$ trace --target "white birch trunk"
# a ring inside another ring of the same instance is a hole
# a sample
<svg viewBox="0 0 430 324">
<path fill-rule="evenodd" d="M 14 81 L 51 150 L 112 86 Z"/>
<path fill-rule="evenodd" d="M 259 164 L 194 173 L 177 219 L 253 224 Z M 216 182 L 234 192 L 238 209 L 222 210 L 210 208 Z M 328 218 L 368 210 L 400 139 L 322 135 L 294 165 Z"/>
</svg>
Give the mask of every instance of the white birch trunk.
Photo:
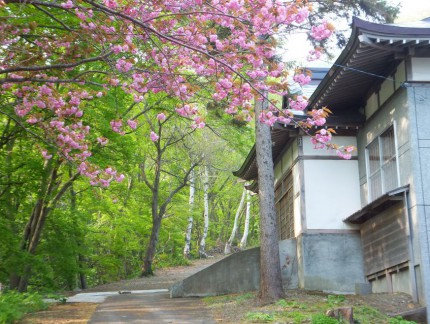
<svg viewBox="0 0 430 324">
<path fill-rule="evenodd" d="M 247 190 L 244 187 L 243 191 L 239 205 L 235 215 L 234 223 L 231 235 L 225 245 L 224 254 L 230 254 L 231 252 L 231 246 L 234 239 L 236 235 L 238 227 L 238 220 L 244 205 Z"/>
<path fill-rule="evenodd" d="M 191 250 L 191 239 L 193 223 L 193 215 L 195 196 L 195 175 L 194 168 L 190 173 L 190 179 L 189 206 L 189 211 L 188 224 L 186 232 L 185 243 L 183 254 L 186 259 L 189 259 Z"/>
<path fill-rule="evenodd" d="M 250 195 L 248 190 L 246 190 L 246 215 L 245 219 L 244 230 L 243 235 L 239 244 L 240 249 L 245 249 L 247 245 L 247 239 L 249 231 L 249 227 L 251 211 L 251 202 Z"/>
<path fill-rule="evenodd" d="M 204 258 L 208 256 L 205 251 L 206 240 L 208 232 L 209 222 L 209 175 L 208 166 L 205 165 L 204 170 L 203 182 L 204 198 L 204 230 L 203 235 L 201 239 L 199 249 L 199 253 L 200 257 L 204 257 Z"/>
</svg>

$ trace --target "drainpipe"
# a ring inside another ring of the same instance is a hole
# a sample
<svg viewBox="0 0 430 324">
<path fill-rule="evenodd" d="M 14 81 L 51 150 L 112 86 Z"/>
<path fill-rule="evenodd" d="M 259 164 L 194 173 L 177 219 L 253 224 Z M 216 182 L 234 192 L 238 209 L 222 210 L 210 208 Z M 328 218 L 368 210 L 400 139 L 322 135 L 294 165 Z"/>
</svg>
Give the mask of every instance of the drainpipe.
<svg viewBox="0 0 430 324">
<path fill-rule="evenodd" d="M 416 280 L 415 263 L 413 244 L 413 236 L 414 234 L 412 226 L 411 215 L 409 208 L 409 196 L 408 191 L 405 191 L 403 195 L 404 201 L 405 217 L 407 224 L 406 223 L 408 244 L 409 262 L 409 271 L 412 291 L 411 292 L 412 298 L 415 303 L 419 302 L 418 301 L 418 297 Z"/>
</svg>

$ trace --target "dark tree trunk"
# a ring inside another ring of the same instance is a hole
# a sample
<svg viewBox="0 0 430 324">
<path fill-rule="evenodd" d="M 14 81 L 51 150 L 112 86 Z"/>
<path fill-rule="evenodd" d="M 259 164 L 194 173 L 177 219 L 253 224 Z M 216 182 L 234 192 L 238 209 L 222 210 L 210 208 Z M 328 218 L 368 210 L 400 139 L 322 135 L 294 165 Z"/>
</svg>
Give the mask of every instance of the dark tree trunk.
<svg viewBox="0 0 430 324">
<path fill-rule="evenodd" d="M 23 292 L 27 290 L 28 283 L 31 273 L 31 257 L 36 254 L 36 249 L 39 243 L 46 219 L 52 209 L 54 209 L 59 200 L 69 188 L 79 175 L 77 174 L 73 175 L 59 190 L 58 171 L 60 164 L 50 160 L 45 167 L 45 172 L 42 181 L 38 199 L 28 222 L 25 227 L 23 237 L 20 248 L 24 252 L 30 257 L 29 263 L 24 265 L 22 269 L 16 269 L 16 271 L 10 275 L 10 288 Z"/>
<path fill-rule="evenodd" d="M 79 279 L 80 287 L 83 291 L 84 290 L 88 288 L 87 281 L 85 273 L 82 268 L 82 265 L 86 262 L 86 258 L 80 254 L 78 254 L 79 269 Z"/>
<path fill-rule="evenodd" d="M 274 176 L 272 154 L 272 142 L 269 126 L 260 122 L 259 117 L 260 113 L 267 108 L 267 99 L 256 103 L 255 107 L 256 125 L 256 153 L 258 169 L 258 179 L 260 207 L 260 288 L 259 297 L 262 303 L 269 303 L 284 297 L 280 265 L 278 238 L 277 231 L 274 192 Z"/>
<path fill-rule="evenodd" d="M 47 216 L 49 212 L 49 208 L 47 208 L 46 203 L 44 199 L 39 199 L 34 208 L 31 216 L 28 222 L 24 231 L 24 235 L 23 239 L 21 243 L 21 250 L 25 251 L 31 256 L 33 256 L 39 243 L 42 230 Z M 17 273 L 12 273 L 10 283 L 10 289 L 18 290 L 20 292 L 26 292 L 28 284 L 29 277 L 30 279 L 31 268 L 30 264 L 26 264 L 19 274 Z"/>
<path fill-rule="evenodd" d="M 153 224 L 150 238 L 143 263 L 143 269 L 142 267 L 141 277 L 153 275 L 152 263 L 156 252 L 157 242 L 158 244 L 159 233 L 161 225 L 161 217 L 154 217 L 153 220 L 152 224 Z"/>
</svg>

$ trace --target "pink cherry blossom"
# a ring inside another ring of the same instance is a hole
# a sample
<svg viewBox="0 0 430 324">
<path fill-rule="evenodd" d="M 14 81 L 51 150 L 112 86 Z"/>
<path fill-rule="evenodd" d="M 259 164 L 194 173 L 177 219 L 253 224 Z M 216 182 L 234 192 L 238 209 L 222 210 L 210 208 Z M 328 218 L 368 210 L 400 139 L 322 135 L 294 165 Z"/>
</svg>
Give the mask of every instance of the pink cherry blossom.
<svg viewBox="0 0 430 324">
<path fill-rule="evenodd" d="M 99 144 L 103 146 L 106 145 L 108 143 L 108 139 L 103 137 L 98 137 L 97 139 L 98 143 L 101 143 Z"/>
<path fill-rule="evenodd" d="M 308 101 L 302 96 L 297 96 L 296 100 L 294 100 L 290 98 L 288 99 L 290 107 L 293 110 L 297 110 L 302 111 L 307 107 L 308 103 Z"/>
<path fill-rule="evenodd" d="M 159 137 L 155 132 L 151 131 L 150 136 L 151 141 L 155 142 L 156 141 L 160 138 Z"/>
<path fill-rule="evenodd" d="M 69 0 L 65 3 L 61 4 L 61 5 L 63 8 L 70 9 L 74 7 L 73 2 L 70 0 Z"/>
<path fill-rule="evenodd" d="M 121 174 L 114 179 L 118 182 L 122 182 L 123 181 L 125 177 L 124 174 Z"/>
<path fill-rule="evenodd" d="M 137 128 L 137 122 L 134 120 L 127 120 L 127 123 L 130 128 L 134 130 L 135 129 Z"/>
<path fill-rule="evenodd" d="M 48 160 L 52 158 L 52 155 L 48 154 L 47 150 L 42 150 L 42 155 L 44 159 Z"/>
<path fill-rule="evenodd" d="M 317 40 L 320 41 L 330 37 L 331 36 L 333 32 L 333 28 L 328 22 L 324 21 L 323 23 L 317 26 L 313 26 L 311 30 L 311 37 L 312 37 Z"/>
<path fill-rule="evenodd" d="M 302 86 L 309 84 L 311 81 L 311 79 L 309 75 L 306 75 L 302 73 L 294 75 L 293 80 L 298 83 Z"/>
<path fill-rule="evenodd" d="M 164 121 L 166 118 L 165 114 L 164 113 L 160 113 L 157 115 L 157 119 L 160 121 Z"/>
<path fill-rule="evenodd" d="M 54 13 L 64 15 L 65 21 L 75 21 L 80 31 L 64 34 L 53 29 L 49 37 L 36 27 L 33 43 L 29 44 L 23 35 L 34 32 L 27 27 L 6 21 L 0 25 L 0 44 L 6 53 L 0 69 L 6 69 L 29 65 L 20 54 L 38 46 L 40 65 L 69 64 L 63 71 L 51 70 L 8 73 L 6 78 L 15 80 L 1 84 L 0 93 L 14 98 L 16 115 L 29 123 L 51 143 L 56 145 L 60 156 L 66 161 L 77 165 L 79 172 L 96 186 L 108 186 L 112 180 L 120 178 L 112 166 L 107 170 L 89 162 L 93 147 L 107 145 L 108 139 L 99 136 L 93 144 L 91 132 L 84 109 L 97 108 L 99 99 L 115 91 L 119 96 L 129 98 L 134 107 L 141 106 L 150 95 L 162 92 L 181 103 L 174 109 L 193 129 L 205 127 L 204 116 L 197 106 L 203 92 L 210 93 L 214 101 L 221 101 L 224 110 L 239 120 L 250 121 L 254 116 L 252 107 L 255 97 L 267 92 L 271 96 L 286 95 L 287 74 L 283 65 L 275 62 L 275 42 L 261 42 L 258 35 L 272 36 L 291 27 L 295 29 L 307 22 L 312 5 L 305 1 L 287 2 L 276 0 L 195 0 L 150 2 L 150 6 L 142 3 L 113 0 L 101 0 L 97 5 L 71 0 L 61 0 Z M 294 117 L 271 108 L 256 118 L 271 126 L 276 122 L 288 124 Z M 319 127 L 325 123 L 327 116 L 324 112 L 312 111 L 302 124 L 304 128 Z M 324 21 L 319 26 L 311 26 L 311 35 L 319 42 L 332 34 L 333 26 Z M 113 132 L 124 135 L 126 127 L 137 129 L 137 120 L 122 121 L 119 117 L 109 122 Z M 290 109 L 306 110 L 308 103 L 305 97 L 298 96 L 290 99 Z M 293 78 L 302 85 L 309 83 L 311 77 L 300 73 Z M 115 105 L 115 116 L 127 116 L 130 112 L 120 105 Z M 325 143 L 328 135 L 321 131 L 314 137 L 318 145 Z M 81 60 L 109 54 L 100 60 L 79 64 Z M 322 50 L 314 49 L 308 54 L 311 59 L 319 58 Z M 157 115 L 158 126 L 167 119 L 163 112 Z M 80 76 L 76 83 L 67 83 L 60 80 Z M 22 77 L 43 80 L 40 82 L 22 82 Z M 159 135 L 151 131 L 150 140 L 159 141 Z M 339 151 L 346 155 L 351 153 L 345 148 Z M 226 31 L 219 35 L 221 29 Z"/>
</svg>

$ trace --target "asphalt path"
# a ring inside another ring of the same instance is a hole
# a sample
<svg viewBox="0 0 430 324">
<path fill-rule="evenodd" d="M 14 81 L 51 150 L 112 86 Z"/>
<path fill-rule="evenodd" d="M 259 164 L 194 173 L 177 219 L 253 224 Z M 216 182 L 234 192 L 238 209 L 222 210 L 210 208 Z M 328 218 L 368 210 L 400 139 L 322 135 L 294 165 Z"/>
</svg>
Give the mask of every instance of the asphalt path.
<svg viewBox="0 0 430 324">
<path fill-rule="evenodd" d="M 203 303 L 200 298 L 177 298 L 171 299 L 168 292 L 152 292 L 150 293 L 134 292 L 119 294 L 107 296 L 105 300 L 99 305 L 88 323 L 90 324 L 111 323 L 147 323 L 156 324 L 160 323 L 185 324 L 209 324 L 216 323 Z"/>
</svg>

